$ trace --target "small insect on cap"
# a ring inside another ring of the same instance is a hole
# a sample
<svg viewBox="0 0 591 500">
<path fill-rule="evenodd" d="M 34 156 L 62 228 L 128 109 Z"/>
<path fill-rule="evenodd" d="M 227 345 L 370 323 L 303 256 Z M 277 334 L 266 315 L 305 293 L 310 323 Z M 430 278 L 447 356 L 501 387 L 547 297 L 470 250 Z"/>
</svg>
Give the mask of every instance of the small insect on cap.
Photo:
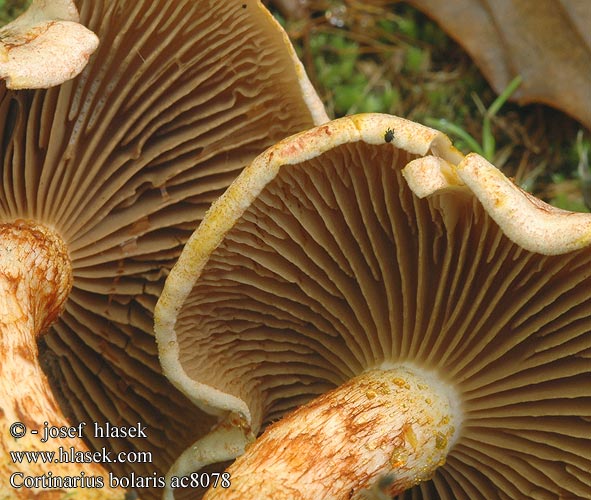
<svg viewBox="0 0 591 500">
<path fill-rule="evenodd" d="M 384 133 L 384 138 L 385 142 L 390 143 L 394 138 L 394 131 L 390 128 L 389 127 L 386 131 L 385 135 Z"/>
</svg>

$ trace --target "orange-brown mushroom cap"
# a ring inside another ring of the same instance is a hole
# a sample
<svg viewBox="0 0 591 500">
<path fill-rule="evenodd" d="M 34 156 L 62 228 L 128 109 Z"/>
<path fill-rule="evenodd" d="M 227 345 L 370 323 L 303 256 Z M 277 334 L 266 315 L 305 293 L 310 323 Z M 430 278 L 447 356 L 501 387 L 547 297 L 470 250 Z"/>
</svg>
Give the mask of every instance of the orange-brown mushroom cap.
<svg viewBox="0 0 591 500">
<path fill-rule="evenodd" d="M 156 331 L 165 374 L 199 406 L 212 414 L 241 414 L 243 428 L 255 432 L 296 406 L 359 374 L 394 363 L 411 363 L 433 372 L 458 392 L 463 415 L 461 429 L 445 464 L 432 477 L 401 496 L 405 498 L 587 498 L 591 492 L 591 448 L 589 364 L 591 295 L 591 216 L 555 210 L 517 188 L 494 167 L 475 155 L 461 156 L 441 133 L 398 118 L 381 115 L 361 115 L 340 119 L 282 141 L 257 158 L 214 205 L 188 243 L 168 279 L 156 309 Z"/>
</svg>

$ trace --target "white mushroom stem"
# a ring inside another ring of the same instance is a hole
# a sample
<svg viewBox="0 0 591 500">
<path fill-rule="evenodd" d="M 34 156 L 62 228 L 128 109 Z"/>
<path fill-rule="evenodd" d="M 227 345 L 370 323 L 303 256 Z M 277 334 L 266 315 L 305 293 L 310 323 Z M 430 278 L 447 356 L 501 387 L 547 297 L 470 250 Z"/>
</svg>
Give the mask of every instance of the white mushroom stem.
<svg viewBox="0 0 591 500">
<path fill-rule="evenodd" d="M 62 413 L 39 363 L 37 339 L 55 320 L 63 308 L 72 286 L 72 267 L 65 244 L 55 232 L 48 228 L 33 222 L 20 220 L 13 223 L 0 225 L 0 423 L 3 437 L 0 441 L 0 475 L 3 479 L 0 489 L 0 498 L 32 498 L 41 491 L 49 490 L 57 496 L 62 489 L 51 483 L 51 477 L 80 477 L 82 469 L 87 477 L 105 473 L 100 464 L 63 463 L 58 454 L 61 447 L 65 451 L 84 452 L 88 450 L 82 439 L 85 431 L 82 426 L 71 425 Z M 40 461 L 14 463 L 9 451 L 52 451 L 57 454 L 50 464 Z M 83 489 L 81 495 L 85 498 L 113 498 L 113 492 L 108 488 L 104 490 Z M 30 476 L 41 478 L 36 480 L 34 488 L 15 488 L 9 484 L 11 476 L 14 483 L 20 485 Z M 68 429 L 69 436 L 51 437 L 59 428 Z M 99 492 L 103 496 L 95 497 Z"/>
<path fill-rule="evenodd" d="M 376 369 L 355 377 L 336 389 L 319 397 L 268 428 L 263 434 L 228 470 L 231 476 L 231 485 L 228 489 L 216 488 L 207 492 L 206 499 L 258 499 L 288 500 L 354 499 L 371 498 L 368 492 L 379 490 L 384 495 L 395 495 L 432 476 L 435 470 L 443 464 L 457 437 L 462 418 L 457 393 L 433 374 L 409 365 L 400 365 L 389 369 Z"/>
</svg>

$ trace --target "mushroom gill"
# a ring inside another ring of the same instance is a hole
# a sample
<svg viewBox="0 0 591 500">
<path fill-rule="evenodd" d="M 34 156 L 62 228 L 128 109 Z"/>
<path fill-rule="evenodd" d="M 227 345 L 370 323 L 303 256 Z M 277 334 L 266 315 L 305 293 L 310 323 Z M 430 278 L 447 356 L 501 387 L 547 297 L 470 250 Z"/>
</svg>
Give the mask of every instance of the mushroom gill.
<svg viewBox="0 0 591 500">
<path fill-rule="evenodd" d="M 462 157 L 441 133 L 386 115 L 360 115 L 341 119 L 282 141 L 258 157 L 216 202 L 188 243 L 168 279 L 156 309 L 156 332 L 165 374 L 203 409 L 240 423 L 246 441 L 274 422 L 229 469 L 233 487 L 212 489 L 205 498 L 362 499 L 372 492 L 409 499 L 587 498 L 591 495 L 590 354 L 591 344 L 591 217 L 551 208 L 519 190 L 494 167 L 476 155 Z M 379 417 L 383 429 L 375 431 Z"/>
<path fill-rule="evenodd" d="M 40 287 L 56 282 L 47 295 L 64 295 L 65 302 L 29 306 L 15 294 L 14 305 L 23 309 L 18 328 L 5 328 L 11 313 L 6 297 L 0 304 L 0 342 L 11 343 L 19 356 L 2 359 L 0 426 L 6 430 L 15 419 L 26 423 L 29 442 L 4 437 L 3 450 L 36 450 L 40 440 L 29 433 L 45 425 L 87 425 L 85 432 L 73 439 L 49 441 L 51 449 L 104 450 L 122 458 L 103 465 L 133 487 L 154 486 L 154 479 L 163 475 L 180 451 L 208 429 L 213 419 L 199 412 L 162 376 L 153 335 L 153 309 L 168 271 L 207 208 L 252 158 L 277 140 L 327 118 L 283 30 L 258 1 L 85 0 L 77 2 L 83 22 L 98 34 L 102 43 L 78 78 L 54 89 L 16 92 L 0 87 L 0 177 L 1 275 L 20 263 L 19 276 L 37 276 L 37 262 L 54 260 L 52 256 L 19 245 L 22 227 L 31 227 L 35 235 L 57 242 L 65 280 L 29 281 L 26 297 L 35 297 Z M 23 356 L 35 368 L 41 362 L 45 373 L 30 381 L 19 368 Z M 146 429 L 125 436 L 104 431 L 105 424 L 122 429 Z M 1 474 L 8 477 L 14 466 L 4 453 Z M 29 399 L 42 401 L 43 413 L 22 403 Z M 46 306 L 62 313 L 45 323 Z M 29 494 L 1 484 L 6 495 Z M 69 473 L 78 476 L 85 466 L 70 464 Z M 157 485 L 141 497 L 160 495 Z M 17 343 L 11 332 L 17 329 L 21 335 Z M 88 491 L 76 490 L 84 498 Z"/>
</svg>

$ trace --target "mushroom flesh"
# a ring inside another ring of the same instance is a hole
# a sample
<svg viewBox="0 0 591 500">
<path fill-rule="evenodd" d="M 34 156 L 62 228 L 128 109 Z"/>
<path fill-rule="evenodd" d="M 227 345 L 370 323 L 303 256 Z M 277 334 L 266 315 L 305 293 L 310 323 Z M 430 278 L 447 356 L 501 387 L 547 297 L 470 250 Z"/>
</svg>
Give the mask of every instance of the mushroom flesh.
<svg viewBox="0 0 591 500">
<path fill-rule="evenodd" d="M 7 88 L 16 89 L 46 88 L 60 84 L 78 75 L 86 65 L 90 56 L 97 48 L 99 41 L 96 35 L 80 23 L 77 8 L 72 0 L 33 0 L 27 11 L 10 23 L 0 28 L 0 78 L 5 79 Z"/>
</svg>

